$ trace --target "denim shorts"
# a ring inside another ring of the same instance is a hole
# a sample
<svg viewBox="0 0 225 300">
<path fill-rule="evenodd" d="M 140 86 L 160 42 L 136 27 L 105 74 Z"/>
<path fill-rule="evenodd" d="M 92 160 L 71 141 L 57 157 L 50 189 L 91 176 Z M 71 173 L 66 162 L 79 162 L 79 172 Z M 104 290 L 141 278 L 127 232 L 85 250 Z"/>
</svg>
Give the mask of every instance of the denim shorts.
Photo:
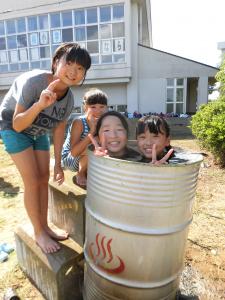
<svg viewBox="0 0 225 300">
<path fill-rule="evenodd" d="M 38 150 L 49 151 L 50 147 L 50 144 L 48 135 L 42 135 L 37 137 L 25 134 L 26 133 L 19 133 L 13 130 L 3 130 L 0 132 L 2 140 L 5 146 L 5 150 L 10 154 L 13 154 L 18 153 L 25 150 L 30 147 L 34 148 L 32 149 L 34 150 Z"/>
</svg>

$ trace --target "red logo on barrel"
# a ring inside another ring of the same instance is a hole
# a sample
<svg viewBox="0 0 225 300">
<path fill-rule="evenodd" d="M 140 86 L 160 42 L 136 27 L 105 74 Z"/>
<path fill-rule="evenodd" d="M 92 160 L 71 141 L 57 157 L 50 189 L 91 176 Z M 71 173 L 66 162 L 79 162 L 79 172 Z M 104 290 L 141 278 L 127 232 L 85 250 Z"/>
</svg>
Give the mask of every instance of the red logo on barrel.
<svg viewBox="0 0 225 300">
<path fill-rule="evenodd" d="M 95 264 L 102 270 L 108 273 L 113 274 L 118 274 L 124 271 L 125 267 L 125 265 L 123 261 L 120 257 L 116 255 L 116 256 L 113 255 L 111 249 L 112 238 L 108 240 L 107 241 L 106 236 L 100 237 L 100 236 L 99 232 L 96 236 L 95 243 L 93 241 L 89 246 L 89 253 Z"/>
</svg>

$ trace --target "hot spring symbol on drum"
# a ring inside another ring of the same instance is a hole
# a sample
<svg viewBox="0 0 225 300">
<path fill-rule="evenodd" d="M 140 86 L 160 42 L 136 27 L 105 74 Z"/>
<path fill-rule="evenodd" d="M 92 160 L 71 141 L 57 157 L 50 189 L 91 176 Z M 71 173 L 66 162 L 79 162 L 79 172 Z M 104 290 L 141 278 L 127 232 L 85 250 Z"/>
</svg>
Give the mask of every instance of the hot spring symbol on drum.
<svg viewBox="0 0 225 300">
<path fill-rule="evenodd" d="M 107 239 L 106 240 L 106 236 L 101 237 L 99 232 L 96 235 L 95 242 L 90 243 L 89 248 L 88 247 L 90 256 L 97 267 L 106 272 L 112 274 L 118 274 L 123 272 L 125 268 L 125 264 L 123 260 L 119 256 L 115 255 L 113 255 L 111 248 L 111 243 L 113 242 L 113 238 Z"/>
</svg>

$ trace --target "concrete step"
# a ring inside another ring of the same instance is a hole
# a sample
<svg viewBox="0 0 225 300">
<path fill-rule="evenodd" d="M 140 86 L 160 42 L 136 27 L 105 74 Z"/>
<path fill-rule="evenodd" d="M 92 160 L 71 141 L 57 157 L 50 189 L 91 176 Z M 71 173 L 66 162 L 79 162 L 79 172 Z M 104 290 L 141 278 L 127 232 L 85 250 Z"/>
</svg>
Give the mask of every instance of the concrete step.
<svg viewBox="0 0 225 300">
<path fill-rule="evenodd" d="M 65 182 L 60 186 L 52 180 L 49 181 L 49 220 L 58 227 L 65 230 L 69 233 L 70 238 L 72 239 L 82 247 L 84 243 L 85 227 L 85 212 L 84 203 L 86 196 L 86 190 L 83 189 L 77 186 L 73 183 L 72 178 L 76 173 L 67 170 L 63 173 L 65 173 Z"/>
<path fill-rule="evenodd" d="M 16 228 L 18 229 L 15 231 L 16 249 L 19 265 L 27 275 L 34 283 L 47 300 L 82 300 L 82 294 L 83 270 L 79 265 L 83 259 L 83 248 L 77 243 L 74 240 L 70 239 L 60 242 L 61 250 L 53 254 L 44 254 L 34 241 L 32 225 L 26 224 L 25 226 Z"/>
</svg>

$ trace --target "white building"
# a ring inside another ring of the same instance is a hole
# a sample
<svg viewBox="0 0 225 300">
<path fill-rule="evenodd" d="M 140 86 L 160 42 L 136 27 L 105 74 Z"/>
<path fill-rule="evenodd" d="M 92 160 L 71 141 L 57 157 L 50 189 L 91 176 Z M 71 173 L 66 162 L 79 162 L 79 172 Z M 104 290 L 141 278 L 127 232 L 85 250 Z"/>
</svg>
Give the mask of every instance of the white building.
<svg viewBox="0 0 225 300">
<path fill-rule="evenodd" d="M 132 112 L 136 110 L 142 113 L 157 112 L 194 113 L 199 105 L 208 101 L 208 82 L 214 80 L 217 68 L 157 50 L 152 48 L 151 17 L 151 5 L 150 0 L 103 0 L 99 1 L 91 0 L 8 0 L 1 1 L 0 12 L 0 101 L 4 96 L 14 79 L 21 72 L 35 68 L 49 68 L 52 53 L 61 42 L 76 41 L 87 48 L 92 57 L 92 67 L 88 73 L 85 85 L 81 88 L 74 89 L 76 111 L 80 109 L 82 96 L 88 88 L 95 86 L 106 92 L 109 97 L 109 104 L 118 110 Z"/>
</svg>

